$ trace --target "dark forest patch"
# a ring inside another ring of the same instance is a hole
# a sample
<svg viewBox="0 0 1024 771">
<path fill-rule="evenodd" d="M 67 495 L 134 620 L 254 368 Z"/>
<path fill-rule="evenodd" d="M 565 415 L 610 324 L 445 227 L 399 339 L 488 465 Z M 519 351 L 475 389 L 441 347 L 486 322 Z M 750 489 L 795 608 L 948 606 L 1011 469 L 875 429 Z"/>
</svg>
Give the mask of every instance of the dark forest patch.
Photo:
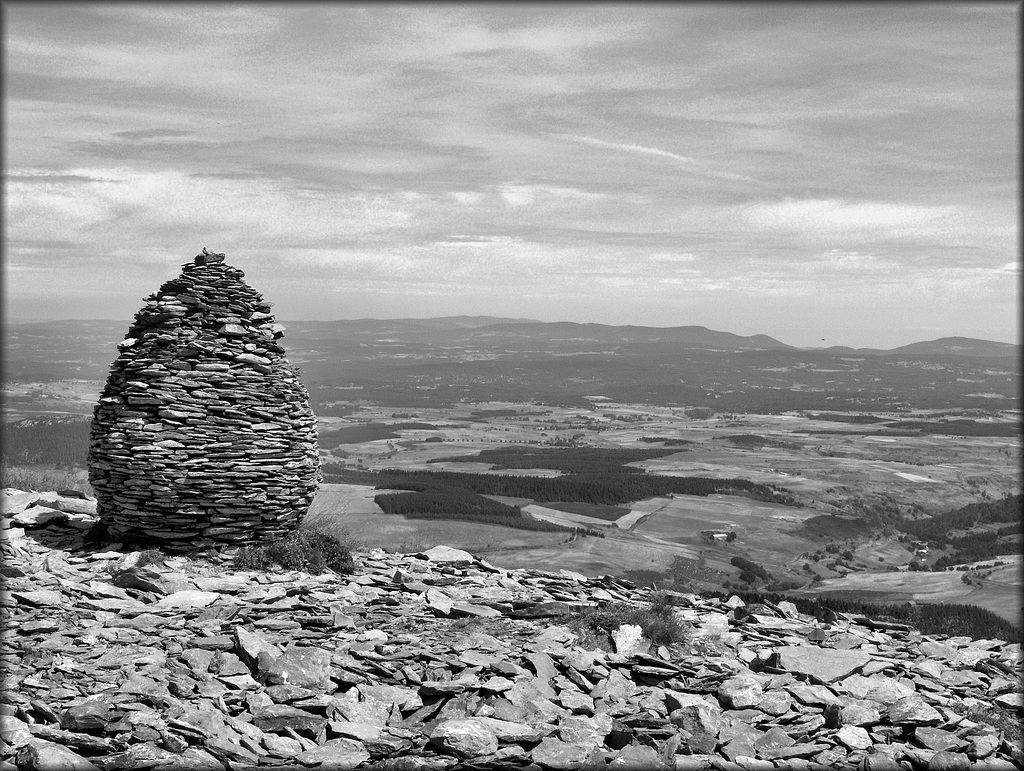
<svg viewBox="0 0 1024 771">
<path fill-rule="evenodd" d="M 794 505 L 791 497 L 785 489 L 741 479 L 723 479 L 699 477 L 682 477 L 628 473 L 573 474 L 557 477 L 545 477 L 521 475 L 478 474 L 444 471 L 411 471 L 388 469 L 373 471 L 343 469 L 336 473 L 324 473 L 324 481 L 330 483 L 369 485 L 378 488 L 420 491 L 441 486 L 458 487 L 478 494 L 546 501 L 577 502 L 615 506 L 640 500 L 677 494 L 704 496 L 715 494 L 743 495 L 761 501 Z"/>
<path fill-rule="evenodd" d="M 437 430 L 436 426 L 431 424 L 410 422 L 393 424 L 375 423 L 359 424 L 326 431 L 320 433 L 318 439 L 319 446 L 327 451 L 343 444 L 354 444 L 385 439 L 397 439 L 401 437 L 397 432 L 403 430 Z"/>
<path fill-rule="evenodd" d="M 730 442 L 737 446 L 750 449 L 761 449 L 765 447 L 794 450 L 801 449 L 802 445 L 798 443 L 774 439 L 755 434 L 737 434 L 723 437 Z"/>
<path fill-rule="evenodd" d="M 900 430 L 916 430 L 922 434 L 945 435 L 968 437 L 1015 437 L 1021 435 L 1022 429 L 1021 424 L 1011 423 L 997 423 L 979 422 L 967 419 L 958 419 L 946 421 L 901 421 L 884 424 L 888 428 Z"/>
<path fill-rule="evenodd" d="M 512 469 L 550 469 L 572 474 L 592 474 L 604 472 L 644 474 L 643 469 L 627 467 L 627 463 L 634 463 L 676 454 L 679 450 L 659 448 L 639 449 L 611 449 L 591 447 L 551 448 L 537 448 L 521 446 L 488 449 L 472 455 L 453 456 L 431 459 L 428 463 L 457 462 L 471 462 L 490 463 L 495 470 Z"/>
<path fill-rule="evenodd" d="M 836 422 L 854 424 L 867 424 L 884 423 L 887 419 L 872 415 L 858 414 L 851 415 L 834 413 L 821 413 L 817 414 L 810 414 L 806 416 L 810 419 L 821 421 Z"/>
<path fill-rule="evenodd" d="M 568 502 L 559 501 L 555 502 L 537 502 L 540 506 L 579 515 L 586 516 L 613 522 L 630 513 L 631 509 L 623 507 L 591 504 L 578 502 Z"/>
<path fill-rule="evenodd" d="M 400 515 L 409 519 L 428 519 L 457 520 L 496 525 L 525 530 L 548 532 L 585 532 L 596 535 L 601 535 L 587 529 L 561 525 L 529 517 L 516 508 L 457 487 L 438 485 L 415 491 L 382 494 L 375 496 L 374 500 L 384 513 Z"/>
<path fill-rule="evenodd" d="M 870 524 L 861 520 L 848 519 L 831 515 L 819 515 L 808 519 L 804 521 L 799 533 L 805 537 L 843 539 L 855 538 L 866 534 L 873 528 Z"/>
</svg>

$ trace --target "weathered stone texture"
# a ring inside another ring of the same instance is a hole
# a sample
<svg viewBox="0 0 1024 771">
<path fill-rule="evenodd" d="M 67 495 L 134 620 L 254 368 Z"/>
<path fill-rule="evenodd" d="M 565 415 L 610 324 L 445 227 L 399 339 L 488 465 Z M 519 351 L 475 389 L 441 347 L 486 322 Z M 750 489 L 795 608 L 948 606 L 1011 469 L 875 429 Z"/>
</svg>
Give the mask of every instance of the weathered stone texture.
<svg viewBox="0 0 1024 771">
<path fill-rule="evenodd" d="M 94 412 L 89 459 L 90 482 L 97 494 L 97 512 L 112 538 L 160 545 L 171 550 L 200 549 L 220 543 L 250 543 L 277 538 L 295 529 L 307 511 L 320 481 L 320 460 L 316 440 L 316 420 L 309 407 L 307 392 L 278 342 L 284 328 L 276 323 L 263 297 L 242 281 L 244 273 L 205 250 L 191 263 L 185 264 L 179 277 L 164 284 L 135 316 Z"/>
<path fill-rule="evenodd" d="M 358 552 L 355 575 L 236 570 L 229 566 L 233 547 L 150 564 L 128 547 L 98 553 L 81 547 L 93 516 L 71 513 L 67 522 L 16 517 L 36 507 L 23 493 L 0 491 L 4 514 L 0 521 L 0 621 L 7 630 L 0 660 L 13 687 L 0 700 L 0 771 L 65 768 L 110 771 L 201 769 L 372 769 L 376 771 L 495 771 L 499 769 L 665 771 L 881 771 L 956 771 L 1024 768 L 1017 730 L 1022 668 L 1021 644 L 922 634 L 906 628 L 882 632 L 873 620 L 836 611 L 825 648 L 806 641 L 817 618 L 774 606 L 736 616 L 729 640 L 702 635 L 707 617 L 744 609 L 737 601 L 671 592 L 677 613 L 686 612 L 687 639 L 643 652 L 620 653 L 572 630 L 542 609 L 556 602 L 580 610 L 604 601 L 646 607 L 653 593 L 614 576 L 582 578 L 568 571 L 506 570 L 465 554 Z M 938 675 L 925 652 L 937 643 L 954 651 Z M 855 662 L 865 674 L 807 673 L 808 666 L 848 669 Z M 37 506 L 59 507 L 50 494 L 34 494 Z M 429 598 L 423 587 L 450 599 L 446 607 Z M 473 608 L 497 609 L 498 616 L 480 616 Z M 849 650 L 863 654 L 862 663 L 841 655 Z"/>
</svg>

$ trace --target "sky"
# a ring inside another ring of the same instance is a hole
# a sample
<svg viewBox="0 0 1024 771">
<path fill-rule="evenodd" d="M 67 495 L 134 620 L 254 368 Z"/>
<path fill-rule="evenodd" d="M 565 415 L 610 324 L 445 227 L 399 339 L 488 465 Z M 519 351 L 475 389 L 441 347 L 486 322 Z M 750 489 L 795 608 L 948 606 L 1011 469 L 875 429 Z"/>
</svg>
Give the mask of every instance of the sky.
<svg viewBox="0 0 1024 771">
<path fill-rule="evenodd" d="M 4 292 L 6 319 L 131 318 L 147 297 L 206 246 L 246 273 L 246 282 L 273 302 L 278 321 L 475 315 L 662 327 L 696 325 L 743 335 L 767 334 L 791 345 L 887 348 L 950 335 L 1018 343 L 1020 260 L 1019 72 L 1021 7 L 1015 3 L 818 4 L 670 3 L 645 4 L 73 3 L 3 2 Z"/>
</svg>

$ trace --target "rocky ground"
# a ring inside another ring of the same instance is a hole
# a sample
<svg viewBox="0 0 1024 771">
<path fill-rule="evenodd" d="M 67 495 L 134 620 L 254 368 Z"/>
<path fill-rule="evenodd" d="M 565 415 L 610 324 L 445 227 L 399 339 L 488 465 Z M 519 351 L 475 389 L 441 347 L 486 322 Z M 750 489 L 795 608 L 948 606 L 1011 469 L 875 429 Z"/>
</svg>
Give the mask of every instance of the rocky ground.
<svg viewBox="0 0 1024 771">
<path fill-rule="evenodd" d="M 653 646 L 626 624 L 606 647 L 566 625 L 568 611 L 604 603 L 645 604 L 651 592 L 612 577 L 590 578 L 567 571 L 503 570 L 447 546 L 408 556 L 376 550 L 356 555 L 356 575 L 235 571 L 226 552 L 167 557 L 112 546 L 84 549 L 82 536 L 93 520 L 94 501 L 51 494 L 4 492 L 3 666 L 7 680 L 0 706 L 3 769 L 234 769 L 260 767 L 415 769 L 770 769 L 774 768 L 949 769 L 1022 767 L 1018 724 L 1022 707 L 1021 648 L 1001 641 L 938 637 L 841 613 L 824 620 L 802 615 L 790 603 L 749 605 L 682 594 L 670 595 L 688 638 L 670 648 Z"/>
</svg>

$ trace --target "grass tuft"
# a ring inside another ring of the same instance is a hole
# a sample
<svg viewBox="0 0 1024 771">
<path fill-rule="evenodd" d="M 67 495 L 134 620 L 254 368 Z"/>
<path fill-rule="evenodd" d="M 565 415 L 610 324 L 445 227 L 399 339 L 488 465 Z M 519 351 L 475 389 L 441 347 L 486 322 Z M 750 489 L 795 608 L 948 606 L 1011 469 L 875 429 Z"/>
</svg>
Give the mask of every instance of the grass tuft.
<svg viewBox="0 0 1024 771">
<path fill-rule="evenodd" d="M 40 466 L 17 466 L 4 463 L 0 467 L 0 487 L 17 489 L 27 491 L 54 491 L 63 489 L 74 490 L 94 497 L 94 492 L 88 482 L 85 472 L 59 468 Z"/>
<path fill-rule="evenodd" d="M 299 570 L 315 575 L 331 570 L 340 574 L 351 574 L 356 570 L 350 547 L 344 540 L 316 528 L 303 528 L 280 540 L 267 544 L 243 547 L 236 553 L 233 562 L 234 568 L 246 570 L 267 570 L 279 565 L 286 570 Z"/>
<path fill-rule="evenodd" d="M 652 594 L 651 601 L 644 606 L 635 606 L 622 603 L 612 603 L 598 607 L 589 608 L 570 614 L 567 624 L 575 631 L 586 636 L 597 636 L 599 641 L 607 645 L 611 644 L 613 632 L 622 625 L 627 624 L 639 626 L 647 638 L 656 646 L 669 646 L 683 642 L 686 638 L 686 633 L 683 625 L 676 617 L 668 595 L 662 592 Z"/>
<path fill-rule="evenodd" d="M 142 551 L 136 566 L 142 567 L 148 565 L 164 566 L 165 562 L 165 555 L 158 549 L 149 548 Z"/>
</svg>

